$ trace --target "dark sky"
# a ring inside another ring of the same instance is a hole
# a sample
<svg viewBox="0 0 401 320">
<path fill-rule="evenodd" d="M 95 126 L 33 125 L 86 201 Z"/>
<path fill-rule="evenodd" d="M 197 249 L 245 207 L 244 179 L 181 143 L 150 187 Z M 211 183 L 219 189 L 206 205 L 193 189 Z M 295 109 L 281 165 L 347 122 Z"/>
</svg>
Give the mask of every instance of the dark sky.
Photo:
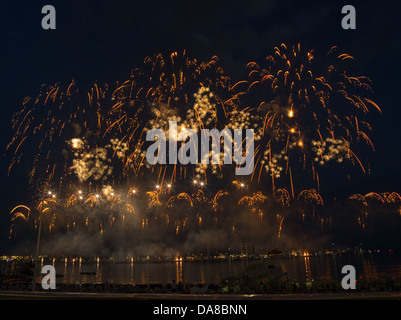
<svg viewBox="0 0 401 320">
<path fill-rule="evenodd" d="M 143 61 L 145 56 L 157 52 L 170 52 L 174 50 L 187 49 L 190 56 L 200 59 L 210 59 L 214 54 L 219 56 L 227 73 L 234 77 L 242 71 L 247 62 L 260 59 L 272 53 L 273 48 L 283 42 L 289 44 L 301 42 L 304 48 L 327 51 L 331 46 L 336 45 L 356 58 L 354 65 L 356 74 L 369 76 L 373 81 L 375 101 L 382 107 L 383 115 L 373 122 L 376 153 L 371 157 L 372 175 L 354 183 L 366 188 L 360 192 L 375 190 L 401 191 L 401 146 L 399 133 L 401 113 L 400 96 L 401 22 L 395 1 L 291 1 L 287 0 L 205 1 L 123 1 L 119 0 L 97 1 L 7 1 L 1 1 L 0 10 L 1 39 L 0 64 L 1 68 L 0 105 L 2 113 L 0 119 L 2 155 L 11 134 L 11 115 L 18 110 L 24 96 L 36 96 L 42 83 L 50 84 L 59 81 L 66 84 L 73 78 L 81 85 L 91 85 L 95 80 L 113 81 L 127 79 L 131 69 Z M 15 204 L 23 201 L 23 190 L 19 181 L 7 176 L 7 160 L 2 156 L 0 164 L 0 190 L 1 194 L 0 217 L 0 250 L 6 241 L 9 224 L 9 212 Z M 354 4 L 357 14 L 357 30 L 343 30 L 341 26 L 341 8 L 346 4 Z M 43 30 L 41 26 L 41 8 L 49 3 L 56 8 L 57 30 Z M 352 188 L 352 184 L 340 188 Z"/>
</svg>

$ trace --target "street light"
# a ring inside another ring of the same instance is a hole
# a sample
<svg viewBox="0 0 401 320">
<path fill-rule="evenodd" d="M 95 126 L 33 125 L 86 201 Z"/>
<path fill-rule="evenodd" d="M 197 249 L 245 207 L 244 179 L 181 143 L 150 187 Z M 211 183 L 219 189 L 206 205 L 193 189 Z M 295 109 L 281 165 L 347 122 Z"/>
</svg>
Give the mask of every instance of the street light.
<svg viewBox="0 0 401 320">
<path fill-rule="evenodd" d="M 44 202 L 44 198 L 42 197 L 39 215 L 39 226 L 38 233 L 36 250 L 35 259 L 34 272 L 33 276 L 32 291 L 35 291 L 36 289 L 36 285 L 37 269 L 37 265 L 39 250 L 40 238 L 41 234 L 42 220 L 43 206 Z M 48 191 L 48 195 L 52 195 L 51 191 Z M 55 196 L 56 195 L 53 195 L 53 199 Z"/>
</svg>

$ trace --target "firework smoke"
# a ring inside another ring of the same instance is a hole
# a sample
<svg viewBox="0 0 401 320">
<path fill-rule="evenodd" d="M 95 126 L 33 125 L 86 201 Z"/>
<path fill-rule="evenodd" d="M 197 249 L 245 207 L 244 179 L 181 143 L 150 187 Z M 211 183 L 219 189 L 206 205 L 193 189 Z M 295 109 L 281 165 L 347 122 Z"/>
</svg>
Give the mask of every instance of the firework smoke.
<svg viewBox="0 0 401 320">
<path fill-rule="evenodd" d="M 218 57 L 204 62 L 189 58 L 185 51 L 165 56 L 158 54 L 145 58 L 144 62 L 133 70 L 128 80 L 114 84 L 94 84 L 88 92 L 79 91 L 74 80 L 68 85 L 43 86 L 37 98 L 26 98 L 13 120 L 14 135 L 7 148 L 11 156 L 9 173 L 26 160 L 30 160 L 29 176 L 32 184 L 45 181 L 38 191 L 39 198 L 35 205 L 20 205 L 12 210 L 10 236 L 14 238 L 37 230 L 40 215 L 44 226 L 46 250 L 73 253 L 80 249 L 84 255 L 92 252 L 136 254 L 140 255 L 150 251 L 161 255 L 175 251 L 186 252 L 239 247 L 243 243 L 253 243 L 264 248 L 292 243 L 304 243 L 318 236 L 330 239 L 341 224 L 338 216 L 328 212 L 319 193 L 319 173 L 329 162 L 348 170 L 356 165 L 366 172 L 358 154 L 375 149 L 368 133 L 372 129 L 366 118 L 371 109 L 380 112 L 379 106 L 371 99 L 371 82 L 367 77 L 349 75 L 344 63 L 354 58 L 333 48 L 323 55 L 301 49 L 300 44 L 291 47 L 281 44 L 263 63 L 249 62 L 246 69 L 247 77 L 233 85 L 221 66 Z M 176 121 L 180 130 L 191 129 L 198 133 L 201 129 L 254 129 L 254 169 L 246 183 L 236 181 L 231 165 L 218 164 L 170 165 L 151 165 L 146 160 L 146 133 L 153 129 L 168 130 L 169 121 Z M 363 233 L 371 224 L 367 195 L 348 199 L 359 206 L 349 227 Z M 312 186 L 305 181 L 296 186 L 293 177 L 311 171 Z M 383 205 L 392 198 L 392 210 L 399 213 L 398 198 L 390 195 L 381 197 Z M 52 188 L 53 194 L 42 195 Z"/>
</svg>

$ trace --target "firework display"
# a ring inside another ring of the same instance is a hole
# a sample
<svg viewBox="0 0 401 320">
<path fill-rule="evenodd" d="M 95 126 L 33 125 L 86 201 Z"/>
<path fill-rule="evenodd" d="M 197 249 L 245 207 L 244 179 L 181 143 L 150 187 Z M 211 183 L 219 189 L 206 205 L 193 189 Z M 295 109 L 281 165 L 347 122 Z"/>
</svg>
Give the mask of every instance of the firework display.
<svg viewBox="0 0 401 320">
<path fill-rule="evenodd" d="M 96 239 L 101 247 L 110 247 L 113 238 L 125 252 L 162 243 L 163 250 L 200 251 L 206 248 L 224 248 L 229 243 L 247 242 L 275 246 L 284 238 L 300 243 L 316 235 L 341 229 L 341 215 L 327 209 L 320 193 L 319 172 L 332 164 L 347 172 L 354 168 L 366 172 L 367 154 L 375 149 L 370 136 L 372 129 L 367 116 L 380 114 L 380 108 L 372 99 L 371 81 L 367 77 L 351 75 L 347 69 L 353 57 L 333 47 L 325 55 L 305 50 L 299 44 L 292 46 L 281 44 L 261 63 L 249 62 L 244 71 L 248 74 L 245 80 L 234 82 L 224 71 L 217 56 L 206 62 L 190 58 L 186 52 L 173 52 L 169 57 L 158 54 L 145 58 L 144 62 L 133 70 L 128 80 L 111 84 L 94 84 L 88 91 L 82 91 L 74 81 L 67 85 L 43 85 L 37 98 L 26 98 L 13 119 L 14 136 L 7 147 L 10 156 L 9 175 L 18 165 L 28 171 L 31 184 L 43 181 L 34 204 L 17 205 L 11 212 L 10 238 L 37 230 L 40 219 L 44 233 L 54 241 L 56 235 L 63 239 L 74 233 L 84 234 L 85 241 Z M 168 135 L 169 121 L 176 121 L 178 131 L 189 129 L 199 132 L 203 129 L 254 129 L 254 170 L 241 182 L 232 169 L 237 164 L 223 164 L 224 148 L 221 140 L 220 163 L 172 164 L 149 164 L 145 158 L 149 144 L 145 136 L 151 129 L 160 129 Z M 401 203 L 398 193 L 353 195 L 345 202 L 356 210 L 349 227 L 361 232 L 368 230 L 371 218 L 378 215 L 369 202 L 377 201 L 393 219 L 399 220 Z M 293 179 L 300 175 L 307 177 L 301 181 Z"/>
</svg>

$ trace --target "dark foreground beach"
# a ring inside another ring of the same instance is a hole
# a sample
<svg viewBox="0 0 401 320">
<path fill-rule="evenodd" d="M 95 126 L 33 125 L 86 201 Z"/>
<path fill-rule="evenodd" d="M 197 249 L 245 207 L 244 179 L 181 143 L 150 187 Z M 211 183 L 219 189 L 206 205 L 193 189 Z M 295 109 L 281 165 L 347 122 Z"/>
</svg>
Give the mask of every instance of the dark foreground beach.
<svg viewBox="0 0 401 320">
<path fill-rule="evenodd" d="M 38 299 L 59 300 L 73 299 L 82 300 L 150 300 L 148 301 L 165 300 L 173 301 L 176 300 L 370 300 L 401 300 L 401 292 L 347 292 L 325 293 L 313 293 L 271 294 L 182 294 L 134 293 L 94 293 L 72 292 L 52 292 L 8 291 L 0 291 L 0 300 L 34 300 Z"/>
<path fill-rule="evenodd" d="M 0 299 L 123 299 L 231 299 L 330 299 L 401 299 L 401 279 L 358 280 L 354 290 L 343 290 L 340 281 L 287 282 L 274 282 L 256 285 L 241 285 L 234 283 L 225 285 L 205 284 L 178 284 L 174 283 L 160 284 L 113 284 L 109 283 L 95 284 L 58 284 L 55 290 L 43 290 L 40 283 L 36 283 L 36 291 L 32 292 L 32 283 L 10 279 L 3 279 L 0 284 Z"/>
</svg>

